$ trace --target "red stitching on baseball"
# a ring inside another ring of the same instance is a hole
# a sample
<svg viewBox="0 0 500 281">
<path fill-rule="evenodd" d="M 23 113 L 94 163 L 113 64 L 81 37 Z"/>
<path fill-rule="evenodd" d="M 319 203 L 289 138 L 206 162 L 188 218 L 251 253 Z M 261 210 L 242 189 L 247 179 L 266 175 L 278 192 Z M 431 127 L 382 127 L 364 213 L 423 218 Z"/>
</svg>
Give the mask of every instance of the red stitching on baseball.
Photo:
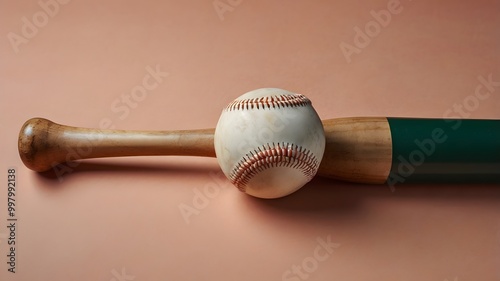
<svg viewBox="0 0 500 281">
<path fill-rule="evenodd" d="M 314 176 L 319 164 L 317 158 L 308 150 L 294 144 L 286 143 L 280 143 L 259 147 L 255 150 L 248 153 L 238 163 L 232 171 L 230 179 L 235 186 L 240 190 L 245 192 L 245 187 L 252 178 L 258 173 L 266 169 L 274 167 L 288 167 L 301 170 L 302 173 L 310 180 Z"/>
<path fill-rule="evenodd" d="M 230 103 L 225 109 L 227 111 L 238 110 L 261 109 L 292 107 L 306 106 L 311 104 L 311 102 L 308 98 L 303 95 L 299 94 L 292 94 L 288 95 L 281 95 L 266 97 L 256 98 L 250 99 L 236 100 Z"/>
</svg>

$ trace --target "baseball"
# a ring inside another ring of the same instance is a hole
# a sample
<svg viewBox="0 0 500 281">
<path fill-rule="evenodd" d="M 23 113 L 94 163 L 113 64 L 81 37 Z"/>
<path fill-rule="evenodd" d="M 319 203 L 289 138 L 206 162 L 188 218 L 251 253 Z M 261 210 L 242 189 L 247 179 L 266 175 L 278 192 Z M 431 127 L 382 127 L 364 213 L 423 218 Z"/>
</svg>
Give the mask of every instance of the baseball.
<svg viewBox="0 0 500 281">
<path fill-rule="evenodd" d="M 296 94 L 285 90 L 272 88 L 264 88 L 248 92 L 232 102 L 223 110 L 215 130 L 214 143 L 217 160 L 227 178 L 241 191 L 253 196 L 261 198 L 277 198 L 285 196 L 299 189 L 313 178 L 317 171 L 323 156 L 325 145 L 325 137 L 322 123 L 308 98 L 300 94 Z"/>
</svg>

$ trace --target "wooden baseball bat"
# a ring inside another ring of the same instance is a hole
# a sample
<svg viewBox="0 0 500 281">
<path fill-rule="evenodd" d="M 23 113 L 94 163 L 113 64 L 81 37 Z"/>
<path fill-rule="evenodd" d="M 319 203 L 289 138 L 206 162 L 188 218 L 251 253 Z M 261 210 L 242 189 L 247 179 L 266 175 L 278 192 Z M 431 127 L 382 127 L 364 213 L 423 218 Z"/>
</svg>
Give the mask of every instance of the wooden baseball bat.
<svg viewBox="0 0 500 281">
<path fill-rule="evenodd" d="M 359 117 L 322 120 L 326 138 L 325 153 L 317 175 L 353 182 L 376 184 L 387 183 L 391 185 L 404 182 L 419 181 L 449 181 L 500 182 L 500 120 L 430 119 L 408 118 Z M 57 124 L 43 118 L 34 118 L 25 122 L 19 134 L 18 147 L 21 159 L 28 168 L 39 172 L 49 170 L 64 162 L 81 159 L 107 157 L 159 155 L 178 155 L 215 157 L 213 141 L 214 129 L 173 131 L 140 131 L 106 130 L 72 127 Z"/>
</svg>

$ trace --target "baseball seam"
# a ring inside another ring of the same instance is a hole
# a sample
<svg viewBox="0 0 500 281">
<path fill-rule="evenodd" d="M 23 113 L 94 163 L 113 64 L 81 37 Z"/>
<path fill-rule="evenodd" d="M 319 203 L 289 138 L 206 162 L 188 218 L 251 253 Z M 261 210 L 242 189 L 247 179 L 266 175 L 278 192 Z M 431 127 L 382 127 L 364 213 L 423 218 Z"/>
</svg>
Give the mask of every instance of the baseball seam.
<svg viewBox="0 0 500 281">
<path fill-rule="evenodd" d="M 309 181 L 315 174 L 319 165 L 317 158 L 309 150 L 294 144 L 282 142 L 282 143 L 264 145 L 246 154 L 246 157 L 243 157 L 234 168 L 230 176 L 230 179 L 235 186 L 240 190 L 245 192 L 246 186 L 253 177 L 264 170 L 275 167 L 288 167 L 300 170 Z"/>
<path fill-rule="evenodd" d="M 290 94 L 288 95 L 280 95 L 274 96 L 249 99 L 236 100 L 230 103 L 225 109 L 227 111 L 239 110 L 260 109 L 282 108 L 287 107 L 293 107 L 306 106 L 311 104 L 311 102 L 308 98 L 303 95 L 299 94 Z"/>
</svg>

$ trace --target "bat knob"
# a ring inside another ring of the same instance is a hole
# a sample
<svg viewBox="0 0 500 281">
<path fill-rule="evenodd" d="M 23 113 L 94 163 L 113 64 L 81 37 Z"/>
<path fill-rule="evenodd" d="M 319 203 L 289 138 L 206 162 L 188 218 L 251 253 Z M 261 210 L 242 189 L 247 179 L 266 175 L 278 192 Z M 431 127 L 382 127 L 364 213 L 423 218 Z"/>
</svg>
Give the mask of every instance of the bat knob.
<svg viewBox="0 0 500 281">
<path fill-rule="evenodd" d="M 26 167 L 39 172 L 51 169 L 49 157 L 47 157 L 51 152 L 51 146 L 48 141 L 51 128 L 59 125 L 49 120 L 41 118 L 32 118 L 25 122 L 20 131 L 18 141 L 18 149 L 20 157 Z"/>
</svg>

